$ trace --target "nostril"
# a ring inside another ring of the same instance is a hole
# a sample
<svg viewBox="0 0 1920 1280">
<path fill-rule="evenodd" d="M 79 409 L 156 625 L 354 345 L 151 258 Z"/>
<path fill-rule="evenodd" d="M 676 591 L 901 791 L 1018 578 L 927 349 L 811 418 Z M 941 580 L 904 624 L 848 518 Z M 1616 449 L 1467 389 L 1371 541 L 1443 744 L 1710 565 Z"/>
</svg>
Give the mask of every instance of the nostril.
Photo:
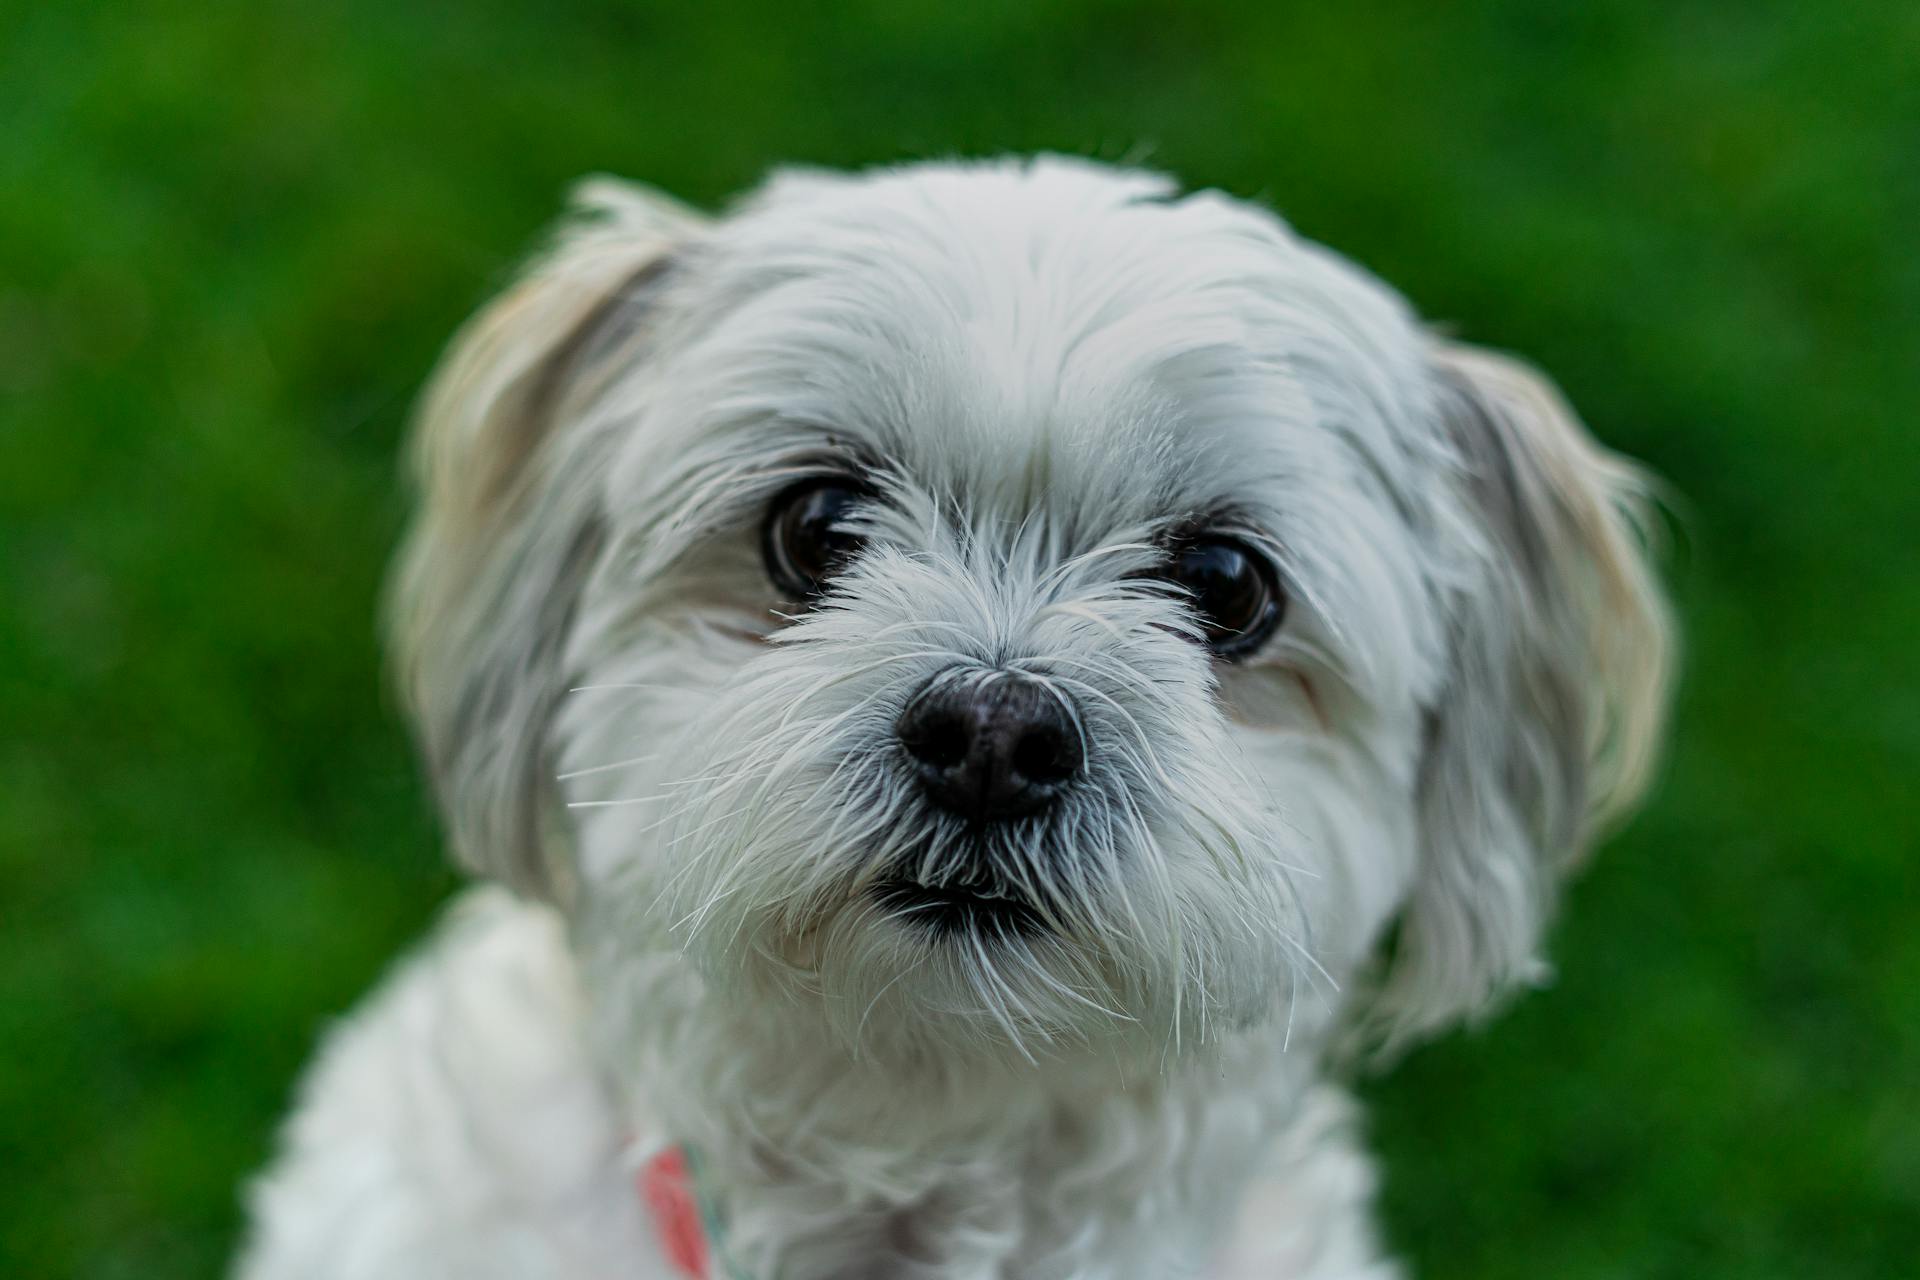
<svg viewBox="0 0 1920 1280">
<path fill-rule="evenodd" d="M 921 708 L 900 727 L 900 739 L 910 754 L 923 763 L 937 769 L 950 768 L 961 763 L 968 755 L 971 737 L 968 724 L 957 714 L 939 708 Z"/>
<path fill-rule="evenodd" d="M 1068 732 L 1057 726 L 1042 724 L 1028 727 L 1019 737 L 1014 745 L 1011 762 L 1014 772 L 1032 783 L 1048 785 L 1066 781 L 1078 771 L 1081 761 L 1077 742 Z"/>
</svg>

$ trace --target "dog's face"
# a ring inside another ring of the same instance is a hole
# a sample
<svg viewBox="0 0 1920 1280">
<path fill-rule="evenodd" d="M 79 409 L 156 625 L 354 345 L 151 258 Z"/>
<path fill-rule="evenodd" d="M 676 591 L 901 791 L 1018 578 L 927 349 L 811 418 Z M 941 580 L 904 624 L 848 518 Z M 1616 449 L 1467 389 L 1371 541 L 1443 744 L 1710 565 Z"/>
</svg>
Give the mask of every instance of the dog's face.
<svg viewBox="0 0 1920 1280">
<path fill-rule="evenodd" d="M 730 216 L 706 223 L 637 190 L 598 188 L 591 213 L 459 342 L 425 409 L 423 513 L 397 586 L 397 631 L 411 699 L 462 855 L 482 870 L 563 902 L 597 954 L 652 964 L 684 955 L 716 1001 L 802 1013 L 854 1053 L 953 1061 L 1165 1054 L 1256 1023 L 1321 1030 L 1397 921 L 1394 952 L 1363 1010 L 1394 1031 L 1421 1030 L 1476 1005 L 1529 967 L 1559 870 L 1640 781 L 1660 710 L 1665 648 L 1660 609 L 1625 520 L 1631 474 L 1594 447 L 1540 382 L 1511 363 L 1433 341 L 1390 291 L 1255 208 L 1137 174 L 1048 162 L 781 178 Z"/>
</svg>

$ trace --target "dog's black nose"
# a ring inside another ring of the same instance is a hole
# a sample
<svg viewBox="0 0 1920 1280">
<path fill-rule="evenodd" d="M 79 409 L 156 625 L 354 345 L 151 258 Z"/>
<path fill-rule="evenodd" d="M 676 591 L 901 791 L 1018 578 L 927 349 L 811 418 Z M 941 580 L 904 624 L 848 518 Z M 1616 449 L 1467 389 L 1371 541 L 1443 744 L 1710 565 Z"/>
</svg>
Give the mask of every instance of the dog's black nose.
<svg viewBox="0 0 1920 1280">
<path fill-rule="evenodd" d="M 948 674 L 936 678 L 911 701 L 895 727 L 928 794 L 945 808 L 977 822 L 1033 813 L 1048 805 L 1084 764 L 1079 734 L 1064 700 L 1030 677 L 1007 672 L 982 672 L 977 679 Z"/>
</svg>

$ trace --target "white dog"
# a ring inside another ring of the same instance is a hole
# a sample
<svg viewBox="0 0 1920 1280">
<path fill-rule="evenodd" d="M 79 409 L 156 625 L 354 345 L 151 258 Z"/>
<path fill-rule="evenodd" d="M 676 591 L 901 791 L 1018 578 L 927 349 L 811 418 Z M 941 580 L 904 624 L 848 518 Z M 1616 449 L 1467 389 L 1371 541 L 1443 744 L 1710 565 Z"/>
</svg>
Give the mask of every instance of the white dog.
<svg viewBox="0 0 1920 1280">
<path fill-rule="evenodd" d="M 1395 1046 L 1469 1015 L 1542 970 L 1536 952 L 1563 872 L 1644 782 L 1665 703 L 1669 628 L 1642 551 L 1635 471 L 1595 446 L 1542 379 L 1510 360 L 1435 338 L 1390 289 L 1256 207 L 1142 173 L 1047 159 L 782 176 L 715 221 L 640 188 L 593 181 L 554 247 L 457 339 L 419 423 L 421 510 L 397 575 L 391 622 L 406 694 L 461 860 L 505 888 L 480 888 L 328 1043 L 255 1199 L 243 1277 L 1155 1278 L 1393 1276 L 1370 1227 L 1371 1169 L 1336 1074 L 1354 1046 Z"/>
</svg>

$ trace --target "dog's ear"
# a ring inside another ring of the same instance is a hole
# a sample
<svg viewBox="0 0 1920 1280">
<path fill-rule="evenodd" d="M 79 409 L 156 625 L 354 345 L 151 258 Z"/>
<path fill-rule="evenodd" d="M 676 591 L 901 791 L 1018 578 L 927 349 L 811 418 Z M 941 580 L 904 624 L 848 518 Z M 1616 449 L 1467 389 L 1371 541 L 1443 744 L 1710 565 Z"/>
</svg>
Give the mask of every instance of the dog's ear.
<svg viewBox="0 0 1920 1280">
<path fill-rule="evenodd" d="M 1431 359 L 1439 414 L 1453 453 L 1474 551 L 1450 602 L 1450 663 L 1446 684 L 1429 710 L 1419 786 L 1422 859 L 1374 1013 L 1387 1043 L 1401 1042 L 1483 1009 L 1502 992 L 1545 971 L 1536 954 L 1562 877 L 1604 828 L 1640 797 L 1652 766 L 1666 710 L 1672 647 L 1667 609 L 1648 561 L 1647 489 L 1637 469 L 1595 443 L 1546 379 L 1513 359 L 1457 344 L 1435 343 Z"/>
<path fill-rule="evenodd" d="M 564 895 L 566 871 L 550 848 L 552 773 L 544 737 L 565 677 L 559 666 L 578 594 L 602 546 L 592 441 L 576 438 L 583 410 L 612 377 L 644 357 L 651 303 L 673 271 L 674 251 L 699 229 L 695 214 L 651 191 L 602 179 L 583 183 L 552 245 L 455 337 L 428 387 L 414 428 L 413 463 L 419 506 L 389 588 L 388 627 L 403 702 L 412 718 L 458 857 L 470 868 L 535 896 Z"/>
</svg>

